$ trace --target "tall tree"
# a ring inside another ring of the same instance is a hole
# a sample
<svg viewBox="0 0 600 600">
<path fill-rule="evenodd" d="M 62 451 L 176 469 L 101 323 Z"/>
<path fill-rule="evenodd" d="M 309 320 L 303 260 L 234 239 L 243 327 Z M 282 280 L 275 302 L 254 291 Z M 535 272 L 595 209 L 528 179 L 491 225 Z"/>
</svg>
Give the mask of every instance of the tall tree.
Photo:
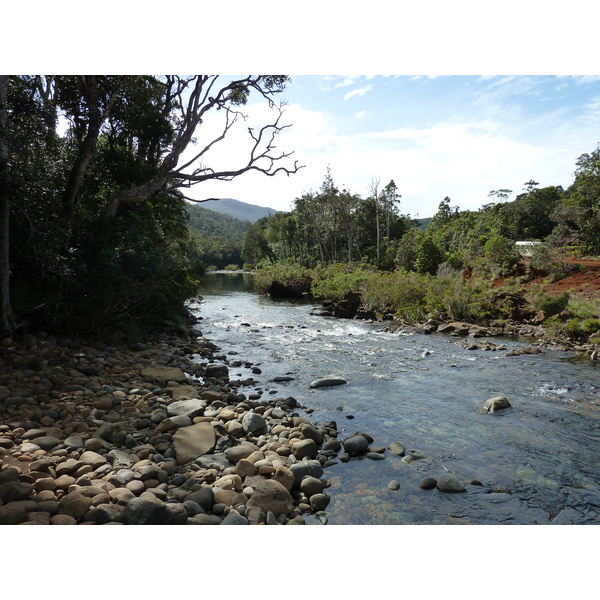
<svg viewBox="0 0 600 600">
<path fill-rule="evenodd" d="M 7 103 L 8 99 L 8 76 L 0 74 L 0 327 L 2 335 L 11 335 L 16 327 L 10 301 L 10 274 L 9 251 L 9 203 L 8 180 L 8 152 L 7 131 L 8 109 Z"/>
<path fill-rule="evenodd" d="M 275 101 L 290 79 L 285 76 L 249 76 L 231 81 L 212 75 L 185 76 L 161 76 L 66 76 L 8 77 L 9 99 L 13 124 L 9 127 L 8 156 L 16 158 L 10 172 L 11 209 L 18 223 L 19 237 L 12 246 L 15 270 L 25 295 L 42 306 L 68 321 L 68 315 L 86 302 L 108 315 L 108 307 L 120 307 L 112 312 L 127 315 L 152 313 L 150 297 L 164 305 L 180 302 L 191 289 L 188 268 L 193 262 L 185 227 L 184 193 L 188 187 L 210 180 L 230 180 L 252 170 L 270 176 L 296 173 L 301 167 L 290 159 L 292 153 L 276 150 L 275 137 L 289 125 L 282 124 L 285 103 Z M 211 167 L 211 150 L 246 118 L 242 111 L 251 94 L 266 100 L 274 115 L 271 122 L 248 132 L 249 146 L 248 160 L 222 168 Z M 210 115 L 223 116 L 220 132 L 207 136 L 203 124 Z M 41 152 L 41 123 L 50 132 L 48 153 Z M 37 173 L 22 148 L 33 154 L 40 148 Z M 59 135 L 58 124 L 67 123 L 67 133 Z M 154 271 L 153 295 L 147 282 Z M 184 153 L 197 143 L 196 148 L 184 161 Z M 171 291 L 177 288 L 182 296 L 175 299 Z M 38 122 L 29 118 L 29 114 L 40 115 Z M 113 281 L 112 293 L 106 282 Z M 123 292 L 130 300 L 117 297 Z"/>
<path fill-rule="evenodd" d="M 376 234 L 376 257 L 378 266 L 380 262 L 380 240 L 381 236 L 380 221 L 382 194 L 380 190 L 380 178 L 376 177 L 373 177 L 368 187 L 368 191 L 370 195 L 370 198 L 375 208 Z"/>
</svg>

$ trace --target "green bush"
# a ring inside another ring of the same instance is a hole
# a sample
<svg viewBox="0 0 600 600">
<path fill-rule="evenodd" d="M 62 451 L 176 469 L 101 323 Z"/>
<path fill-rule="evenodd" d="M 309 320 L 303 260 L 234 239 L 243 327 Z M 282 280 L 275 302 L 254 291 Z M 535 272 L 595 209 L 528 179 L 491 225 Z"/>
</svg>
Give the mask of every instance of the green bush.
<svg viewBox="0 0 600 600">
<path fill-rule="evenodd" d="M 570 295 L 567 291 L 560 294 L 547 294 L 544 292 L 539 292 L 534 298 L 532 304 L 533 308 L 537 311 L 543 311 L 548 318 L 558 314 L 567 308 L 570 299 Z"/>
</svg>

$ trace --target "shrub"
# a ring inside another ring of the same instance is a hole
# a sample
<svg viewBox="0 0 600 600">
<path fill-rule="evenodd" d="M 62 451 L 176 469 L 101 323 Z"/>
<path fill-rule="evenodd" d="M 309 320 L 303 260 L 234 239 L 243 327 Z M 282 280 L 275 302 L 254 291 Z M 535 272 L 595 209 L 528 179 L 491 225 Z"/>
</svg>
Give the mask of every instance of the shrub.
<svg viewBox="0 0 600 600">
<path fill-rule="evenodd" d="M 533 308 L 537 311 L 543 311 L 547 317 L 551 317 L 560 313 L 566 308 L 570 300 L 570 296 L 568 292 L 564 292 L 561 294 L 547 294 L 544 292 L 539 292 L 535 297 L 532 304 Z"/>
</svg>

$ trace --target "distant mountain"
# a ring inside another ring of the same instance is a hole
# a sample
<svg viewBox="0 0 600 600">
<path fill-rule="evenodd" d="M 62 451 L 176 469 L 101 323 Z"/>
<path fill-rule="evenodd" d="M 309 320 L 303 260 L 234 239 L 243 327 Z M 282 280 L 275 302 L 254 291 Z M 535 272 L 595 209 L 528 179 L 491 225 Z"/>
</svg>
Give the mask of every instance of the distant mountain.
<svg viewBox="0 0 600 600">
<path fill-rule="evenodd" d="M 428 227 L 432 219 L 433 218 L 420 218 L 418 219 L 414 219 L 417 225 L 417 227 L 423 231 L 425 231 Z"/>
<path fill-rule="evenodd" d="M 204 202 L 197 205 L 213 211 L 224 214 L 243 221 L 251 221 L 252 223 L 265 216 L 279 212 L 273 209 L 246 203 L 230 198 L 226 198 L 215 201 Z"/>
</svg>

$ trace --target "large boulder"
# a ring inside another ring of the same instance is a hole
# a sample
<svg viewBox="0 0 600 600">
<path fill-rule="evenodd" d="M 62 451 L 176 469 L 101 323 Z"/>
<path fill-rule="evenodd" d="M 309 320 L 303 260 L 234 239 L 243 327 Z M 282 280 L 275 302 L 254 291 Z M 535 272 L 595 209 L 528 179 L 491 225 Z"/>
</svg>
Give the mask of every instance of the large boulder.
<svg viewBox="0 0 600 600">
<path fill-rule="evenodd" d="M 347 291 L 344 295 L 343 299 L 334 304 L 333 315 L 334 317 L 343 318 L 353 318 L 355 317 L 361 303 L 361 295 L 351 291 Z"/>
<path fill-rule="evenodd" d="M 179 428 L 173 436 L 173 446 L 176 453 L 177 460 L 179 464 L 183 464 L 192 461 L 205 454 L 211 453 L 215 449 L 216 439 L 215 432 L 211 424 L 206 422 L 201 422 L 190 426 Z"/>
</svg>

